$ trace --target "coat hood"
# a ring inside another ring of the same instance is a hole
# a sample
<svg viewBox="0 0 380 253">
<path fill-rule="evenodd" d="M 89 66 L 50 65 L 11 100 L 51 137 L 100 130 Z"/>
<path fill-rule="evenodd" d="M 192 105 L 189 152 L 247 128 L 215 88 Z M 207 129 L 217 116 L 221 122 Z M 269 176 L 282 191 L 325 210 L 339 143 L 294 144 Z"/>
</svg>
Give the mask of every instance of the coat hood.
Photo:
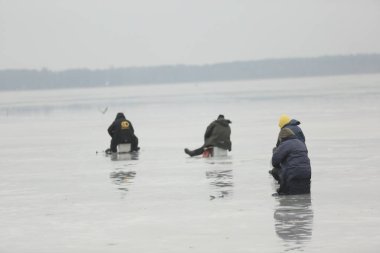
<svg viewBox="0 0 380 253">
<path fill-rule="evenodd" d="M 295 135 L 293 131 L 291 129 L 287 128 L 282 128 L 279 134 L 279 137 L 282 142 L 283 141 L 286 139 L 292 138 L 296 136 Z"/>
<path fill-rule="evenodd" d="M 115 120 L 124 119 L 125 119 L 125 117 L 123 113 L 119 112 L 120 113 L 117 113 Z"/>
<path fill-rule="evenodd" d="M 293 119 L 287 124 L 285 125 L 300 125 L 301 124 L 300 121 L 296 120 L 297 119 Z"/>
<path fill-rule="evenodd" d="M 214 122 L 223 126 L 227 126 L 232 123 L 230 120 L 226 119 L 222 118 L 224 119 L 218 119 L 214 121 Z"/>
</svg>

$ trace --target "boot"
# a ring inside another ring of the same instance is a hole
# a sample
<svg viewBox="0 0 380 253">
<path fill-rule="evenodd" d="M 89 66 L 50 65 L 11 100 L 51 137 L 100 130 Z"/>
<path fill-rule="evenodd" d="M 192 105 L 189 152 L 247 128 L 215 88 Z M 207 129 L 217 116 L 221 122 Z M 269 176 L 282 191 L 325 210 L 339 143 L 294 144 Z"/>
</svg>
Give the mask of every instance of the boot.
<svg viewBox="0 0 380 253">
<path fill-rule="evenodd" d="M 190 156 L 193 156 L 194 155 L 192 151 L 190 151 L 187 147 L 186 149 L 185 147 L 184 152 Z"/>
</svg>

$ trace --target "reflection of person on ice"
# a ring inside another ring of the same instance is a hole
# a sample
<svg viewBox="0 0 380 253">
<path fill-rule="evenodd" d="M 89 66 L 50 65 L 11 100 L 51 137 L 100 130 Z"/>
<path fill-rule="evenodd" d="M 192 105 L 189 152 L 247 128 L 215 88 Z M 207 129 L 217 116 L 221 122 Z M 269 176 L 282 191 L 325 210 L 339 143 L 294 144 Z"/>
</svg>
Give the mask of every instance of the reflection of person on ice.
<svg viewBox="0 0 380 253">
<path fill-rule="evenodd" d="M 231 140 L 230 142 L 231 129 L 229 125 L 232 122 L 226 118 L 225 120 L 223 115 L 219 115 L 217 119 L 210 124 L 207 128 L 204 137 L 204 145 L 201 147 L 192 151 L 186 148 L 184 149 L 185 153 L 191 156 L 195 156 L 203 154 L 204 150 L 211 147 L 216 147 L 227 150 L 231 151 Z"/>
<path fill-rule="evenodd" d="M 311 170 L 310 161 L 308 157 L 308 151 L 306 145 L 296 137 L 293 131 L 288 128 L 282 128 L 279 135 L 280 142 L 277 148 L 274 149 L 272 159 L 272 165 L 276 168 L 280 168 L 279 177 L 280 188 L 277 190 L 278 194 L 305 194 L 310 193 L 310 188 Z"/>
<path fill-rule="evenodd" d="M 131 151 L 137 151 L 139 150 L 138 143 L 138 139 L 136 135 L 135 137 L 134 130 L 134 129 L 131 122 L 125 118 L 124 114 L 122 113 L 118 113 L 113 123 L 109 126 L 108 131 L 109 134 L 112 138 L 110 147 L 110 151 L 113 152 L 117 152 L 117 145 L 125 143 L 130 143 L 131 145 Z"/>
</svg>

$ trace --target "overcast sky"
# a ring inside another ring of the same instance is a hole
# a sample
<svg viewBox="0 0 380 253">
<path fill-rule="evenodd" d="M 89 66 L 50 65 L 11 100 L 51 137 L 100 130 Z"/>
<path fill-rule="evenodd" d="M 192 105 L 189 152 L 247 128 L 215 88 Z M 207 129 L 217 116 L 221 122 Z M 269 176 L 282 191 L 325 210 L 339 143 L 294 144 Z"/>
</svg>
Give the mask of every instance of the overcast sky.
<svg viewBox="0 0 380 253">
<path fill-rule="evenodd" d="M 271 58 L 296 57 L 364 53 L 380 53 L 380 0 L 146 0 L 0 0 L 0 69 L 11 68 L 46 68 L 57 70 L 72 68 L 97 68 L 183 64 L 202 64 L 231 61 Z"/>
</svg>

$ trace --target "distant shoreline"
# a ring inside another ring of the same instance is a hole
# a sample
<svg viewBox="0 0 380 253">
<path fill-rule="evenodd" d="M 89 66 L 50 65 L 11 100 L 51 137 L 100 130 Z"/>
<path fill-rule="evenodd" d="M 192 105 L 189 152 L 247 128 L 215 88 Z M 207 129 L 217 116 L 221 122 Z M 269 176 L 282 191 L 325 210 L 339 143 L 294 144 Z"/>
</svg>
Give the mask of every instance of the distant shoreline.
<svg viewBox="0 0 380 253">
<path fill-rule="evenodd" d="M 356 55 L 349 55 L 327 56 L 304 58 L 295 58 L 273 59 L 249 61 L 241 61 L 201 65 L 174 65 L 143 67 L 113 68 L 99 70 L 83 69 L 73 69 L 61 71 L 53 71 L 46 69 L 38 70 L 14 69 L 0 70 L 0 90 L 28 90 L 51 89 L 98 87 L 149 84 L 167 84 L 197 82 L 230 81 L 237 80 L 271 79 L 346 75 L 367 74 L 371 74 L 380 73 L 380 54 L 360 54 Z"/>
</svg>

